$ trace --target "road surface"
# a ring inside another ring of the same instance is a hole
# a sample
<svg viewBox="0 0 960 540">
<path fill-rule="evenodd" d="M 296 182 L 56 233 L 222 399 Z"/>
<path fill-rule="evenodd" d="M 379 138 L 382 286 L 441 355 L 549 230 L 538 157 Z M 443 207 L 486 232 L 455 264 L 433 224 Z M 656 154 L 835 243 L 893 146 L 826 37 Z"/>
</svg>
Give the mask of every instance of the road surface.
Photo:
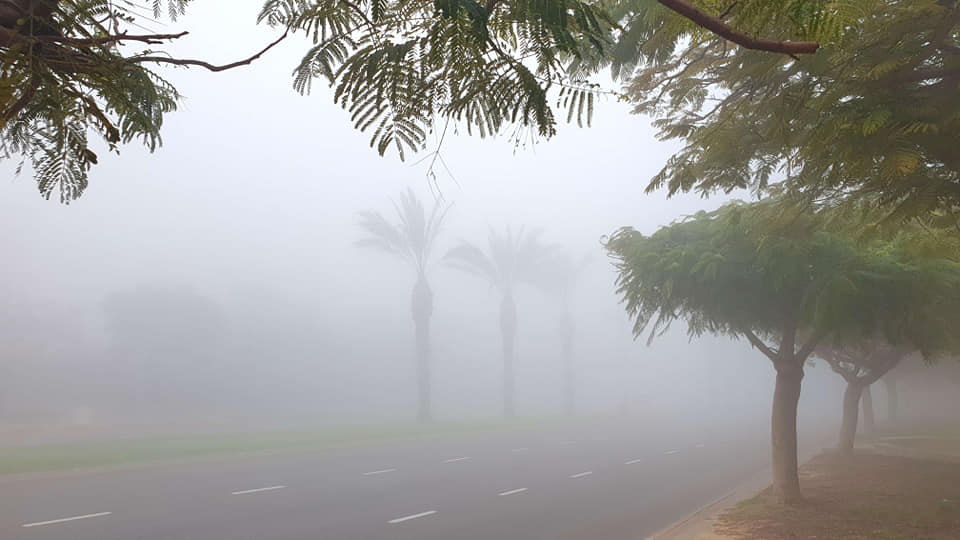
<svg viewBox="0 0 960 540">
<path fill-rule="evenodd" d="M 192 540 L 289 539 L 333 540 L 601 540 L 640 539 L 719 497 L 768 464 L 768 438 L 754 426 L 738 434 L 728 429 L 688 430 L 667 426 L 652 430 L 624 422 L 602 422 L 595 424 L 494 432 L 355 448 L 228 458 L 110 470 L 37 474 L 0 478 L 0 539 Z"/>
</svg>

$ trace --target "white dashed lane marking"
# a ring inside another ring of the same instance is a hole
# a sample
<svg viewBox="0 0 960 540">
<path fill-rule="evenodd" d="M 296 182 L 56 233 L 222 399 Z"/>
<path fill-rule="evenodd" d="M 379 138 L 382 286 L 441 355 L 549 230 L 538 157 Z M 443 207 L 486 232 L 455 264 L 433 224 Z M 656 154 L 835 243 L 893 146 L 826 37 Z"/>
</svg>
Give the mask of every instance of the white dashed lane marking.
<svg viewBox="0 0 960 540">
<path fill-rule="evenodd" d="M 388 521 L 389 524 L 395 524 L 427 516 L 432 515 L 438 512 L 434 510 L 430 510 L 432 511 L 428 511 L 416 514 L 406 516 L 398 518 Z"/>
<path fill-rule="evenodd" d="M 671 455 L 678 454 L 679 452 L 679 450 L 669 450 L 665 452 L 665 455 Z"/>
<path fill-rule="evenodd" d="M 631 465 L 635 464 L 640 463 L 644 460 L 640 459 L 632 459 L 634 460 L 630 460 L 624 463 L 624 465 Z"/>
<path fill-rule="evenodd" d="M 515 489 L 499 493 L 498 496 L 507 496 L 527 491 L 529 489 L 527 488 L 517 488 L 519 489 Z"/>
<path fill-rule="evenodd" d="M 587 476 L 593 474 L 592 470 L 579 473 L 568 476 L 572 479 L 579 478 Z"/>
<path fill-rule="evenodd" d="M 525 447 L 520 447 L 522 448 L 516 448 L 511 451 L 513 452 L 524 452 L 529 450 L 529 449 Z"/>
<path fill-rule="evenodd" d="M 238 491 L 232 492 L 231 495 L 238 495 L 269 491 L 279 490 L 287 487 L 283 485 L 274 486 L 261 488 Z"/>
<path fill-rule="evenodd" d="M 398 469 L 392 468 L 390 469 L 386 469 L 366 472 L 362 474 L 365 476 L 367 476 L 383 474 L 393 472 L 394 472 Z"/>
<path fill-rule="evenodd" d="M 450 463 L 468 460 L 472 458 L 468 456 L 464 457 L 461 457 L 448 459 L 443 462 L 445 463 Z"/>
<path fill-rule="evenodd" d="M 55 524 L 92 518 L 110 515 L 113 512 L 100 512 L 102 513 L 97 513 L 64 518 L 38 522 L 23 524 L 22 527 L 28 528 L 32 527 Z"/>
</svg>

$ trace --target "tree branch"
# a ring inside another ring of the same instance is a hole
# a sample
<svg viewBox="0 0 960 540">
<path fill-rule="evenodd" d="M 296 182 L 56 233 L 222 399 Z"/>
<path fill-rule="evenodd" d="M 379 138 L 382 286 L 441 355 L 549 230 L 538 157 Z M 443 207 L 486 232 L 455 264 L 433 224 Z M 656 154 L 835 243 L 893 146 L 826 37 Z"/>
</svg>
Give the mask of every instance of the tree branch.
<svg viewBox="0 0 960 540">
<path fill-rule="evenodd" d="M 824 351 L 819 354 L 830 366 L 833 371 L 841 375 L 844 380 L 849 383 L 854 384 L 858 382 L 855 374 L 844 368 L 842 364 L 836 356 L 825 351 Z"/>
<path fill-rule="evenodd" d="M 809 356 L 813 353 L 817 345 L 823 337 L 820 332 L 814 332 L 805 343 L 804 343 L 796 354 L 797 358 L 802 362 L 805 362 Z"/>
<path fill-rule="evenodd" d="M 29 104 L 40 88 L 40 82 L 39 78 L 35 76 L 31 76 L 28 84 L 19 98 L 7 109 L 0 116 L 0 128 L 5 127 L 9 121 L 13 119 Z"/>
<path fill-rule="evenodd" d="M 893 353 L 881 365 L 878 369 L 870 370 L 869 376 L 863 377 L 864 384 L 868 386 L 873 384 L 899 364 L 899 363 L 902 358 L 899 354 Z"/>
<path fill-rule="evenodd" d="M 282 36 L 268 45 L 263 49 L 249 58 L 228 64 L 222 65 L 214 65 L 204 61 L 188 59 L 182 59 L 154 56 L 145 56 L 129 58 L 127 61 L 133 63 L 142 63 L 149 62 L 162 63 L 185 66 L 197 66 L 202 67 L 214 72 L 223 71 L 250 64 L 286 38 L 289 33 L 285 32 Z"/>
<path fill-rule="evenodd" d="M 776 364 L 778 357 L 778 353 L 772 349 L 750 330 L 747 329 L 742 331 L 752 345 L 758 349 Z"/>
<path fill-rule="evenodd" d="M 81 46 L 102 45 L 125 41 L 136 41 L 148 44 L 162 44 L 164 41 L 178 39 L 188 34 L 187 30 L 176 34 L 156 34 L 134 35 L 123 33 L 107 36 L 92 38 L 76 38 L 57 36 L 24 36 L 24 39 L 34 39 L 38 41 L 46 41 L 66 44 L 73 46 Z"/>
<path fill-rule="evenodd" d="M 684 0 L 657 0 L 660 4 L 706 29 L 730 41 L 748 49 L 787 54 L 791 55 L 802 54 L 814 54 L 820 46 L 817 42 L 794 41 L 778 41 L 753 38 L 735 30 L 722 21 L 703 12 Z M 488 0 L 488 4 L 494 0 Z"/>
</svg>

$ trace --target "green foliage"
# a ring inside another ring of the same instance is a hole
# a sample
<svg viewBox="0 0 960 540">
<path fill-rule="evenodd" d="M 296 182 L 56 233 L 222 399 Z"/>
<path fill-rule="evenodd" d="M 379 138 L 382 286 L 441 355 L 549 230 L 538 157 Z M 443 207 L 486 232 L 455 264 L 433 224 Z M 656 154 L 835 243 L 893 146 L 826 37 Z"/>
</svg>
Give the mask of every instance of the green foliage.
<svg viewBox="0 0 960 540">
<path fill-rule="evenodd" d="M 394 208 L 396 212 L 397 222 L 393 224 L 378 212 L 364 211 L 359 214 L 361 228 L 367 233 L 366 237 L 356 242 L 357 246 L 378 249 L 400 257 L 412 264 L 420 276 L 424 273 L 431 259 L 435 241 L 442 227 L 443 222 L 450 207 L 436 202 L 428 215 L 423 204 L 410 188 L 405 192 L 401 193 L 398 204 L 394 201 Z"/>
<path fill-rule="evenodd" d="M 570 63 L 590 56 L 603 57 L 612 42 L 612 23 L 597 5 L 579 0 L 529 0 L 479 3 L 475 0 L 372 0 L 353 3 L 336 0 L 268 0 L 260 13 L 261 21 L 308 35 L 314 42 L 294 73 L 294 88 L 303 94 L 310 91 L 314 78 L 324 78 L 334 89 L 334 100 L 349 112 L 356 128 L 371 134 L 370 144 L 382 155 L 392 147 L 403 160 L 407 152 L 422 149 L 438 120 L 462 123 L 468 132 L 485 136 L 497 134 L 510 124 L 518 127 L 512 134 L 518 141 L 528 127 L 532 136 L 551 137 L 555 132 L 555 106 L 566 109 L 568 119 L 588 124 L 598 86 L 587 81 L 588 73 L 569 69 Z M 550 103 L 550 88 L 561 88 L 556 105 Z"/>
<path fill-rule="evenodd" d="M 673 71 L 680 70 L 698 54 L 698 47 L 713 42 L 731 54 L 736 47 L 690 20 L 678 15 L 655 0 L 606 0 L 602 4 L 620 25 L 616 44 L 609 59 L 613 77 L 630 76 L 637 65 L 656 66 Z M 775 40 L 808 40 L 826 44 L 837 40 L 842 34 L 845 26 L 867 11 L 876 0 L 848 0 L 844 1 L 814 0 L 701 0 L 688 2 L 707 15 L 719 19 L 734 30 L 746 35 Z M 754 53 L 763 56 L 769 53 Z"/>
<path fill-rule="evenodd" d="M 692 336 L 706 332 L 740 337 L 751 334 L 779 338 L 793 331 L 807 337 L 811 346 L 820 340 L 854 343 L 879 336 L 892 345 L 909 345 L 928 356 L 956 349 L 954 323 L 960 315 L 960 265 L 950 256 L 919 257 L 904 248 L 909 241 L 906 233 L 890 239 L 868 241 L 850 234 L 856 224 L 841 227 L 830 209 L 785 212 L 777 200 L 749 204 L 731 203 L 711 213 L 701 212 L 647 236 L 625 227 L 610 238 L 608 246 L 619 270 L 618 291 L 623 296 L 628 313 L 636 319 L 634 330 L 638 336 L 652 323 L 650 340 L 677 319 L 685 320 Z"/>
<path fill-rule="evenodd" d="M 161 143 L 160 130 L 165 113 L 175 110 L 179 95 L 173 87 L 139 61 L 149 51 L 143 51 L 127 56 L 122 55 L 113 36 L 129 27 L 137 27 L 140 18 L 132 5 L 104 0 L 66 0 L 44 2 L 52 7 L 52 12 L 41 16 L 38 11 L 24 15 L 17 12 L 17 6 L 33 6 L 39 11 L 44 3 L 33 0 L 19 0 L 6 7 L 0 22 L 0 158 L 21 157 L 20 167 L 27 161 L 31 164 L 41 194 L 48 199 L 55 194 L 65 203 L 80 196 L 87 186 L 90 167 L 98 162 L 98 157 L 90 148 L 89 134 L 97 134 L 111 151 L 117 151 L 120 145 L 137 139 L 152 151 Z M 151 5 L 157 17 L 166 4 L 171 17 L 181 14 L 189 0 L 154 0 Z"/>
<path fill-rule="evenodd" d="M 816 355 L 825 360 L 832 370 L 842 376 L 848 383 L 869 386 L 878 380 L 908 356 L 912 351 L 906 348 L 892 347 L 885 343 L 868 340 L 860 342 L 842 345 L 826 344 L 817 348 Z"/>
<path fill-rule="evenodd" d="M 705 194 L 742 188 L 765 194 L 778 181 L 802 203 L 820 200 L 870 201 L 884 206 L 892 222 L 914 217 L 955 227 L 960 206 L 960 61 L 960 7 L 954 0 L 875 0 L 859 2 L 813 2 L 834 14 L 821 24 L 819 14 L 805 19 L 814 26 L 799 32 L 824 40 L 816 55 L 794 58 L 730 47 L 724 40 L 707 35 L 662 43 L 645 54 L 645 63 L 631 78 L 628 89 L 637 113 L 654 115 L 662 139 L 681 139 L 685 145 L 650 182 L 648 190 L 666 187 L 670 194 L 695 190 Z M 738 13 L 746 4 L 740 1 L 731 13 Z"/>
</svg>

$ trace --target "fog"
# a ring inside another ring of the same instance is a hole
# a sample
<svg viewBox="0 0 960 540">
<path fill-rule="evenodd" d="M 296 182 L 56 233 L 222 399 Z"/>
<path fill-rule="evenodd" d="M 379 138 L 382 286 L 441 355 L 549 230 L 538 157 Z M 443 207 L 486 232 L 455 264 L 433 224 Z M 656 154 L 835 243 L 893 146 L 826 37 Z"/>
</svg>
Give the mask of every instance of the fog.
<svg viewBox="0 0 960 540">
<path fill-rule="evenodd" d="M 291 89 L 290 73 L 304 45 L 290 39 L 249 68 L 214 74 L 179 69 L 164 71 L 186 97 L 181 111 L 168 116 L 162 149 L 152 155 L 132 144 L 118 156 L 103 153 L 84 197 L 68 206 L 39 198 L 28 171 L 15 177 L 12 163 L 3 163 L 0 191 L 0 357 L 0 422 L 9 425 L 219 425 L 237 427 L 412 422 L 417 408 L 410 293 L 417 275 L 402 260 L 359 247 L 358 211 L 374 210 L 394 219 L 393 200 L 410 187 L 426 204 L 451 204 L 428 274 L 434 294 L 431 355 L 434 417 L 441 421 L 498 418 L 501 414 L 499 296 L 486 282 L 445 265 L 441 255 L 463 238 L 484 247 L 489 231 L 513 227 L 543 228 L 543 239 L 576 257 L 590 257 L 573 299 L 576 414 L 668 418 L 685 427 L 768 422 L 774 372 L 768 360 L 746 343 L 710 336 L 690 340 L 682 323 L 649 346 L 630 337 L 630 324 L 614 292 L 614 272 L 601 246 L 602 237 L 627 224 L 647 233 L 684 215 L 718 206 L 730 198 L 644 194 L 647 182 L 675 148 L 656 140 L 648 118 L 630 115 L 627 105 L 602 102 L 590 129 L 563 126 L 555 140 L 515 147 L 504 137 L 486 140 L 448 133 L 431 176 L 426 152 L 402 163 L 393 153 L 381 159 L 321 86 L 304 98 Z M 521 285 L 516 292 L 518 326 L 515 368 L 518 417 L 552 417 L 563 413 L 559 299 L 535 287 Z M 174 52 L 215 61 L 235 59 L 270 39 L 270 32 L 253 24 L 258 2 L 207 1 L 193 6 L 181 25 L 194 31 L 175 46 Z M 838 422 L 842 380 L 819 362 L 806 372 L 800 423 Z"/>
</svg>

